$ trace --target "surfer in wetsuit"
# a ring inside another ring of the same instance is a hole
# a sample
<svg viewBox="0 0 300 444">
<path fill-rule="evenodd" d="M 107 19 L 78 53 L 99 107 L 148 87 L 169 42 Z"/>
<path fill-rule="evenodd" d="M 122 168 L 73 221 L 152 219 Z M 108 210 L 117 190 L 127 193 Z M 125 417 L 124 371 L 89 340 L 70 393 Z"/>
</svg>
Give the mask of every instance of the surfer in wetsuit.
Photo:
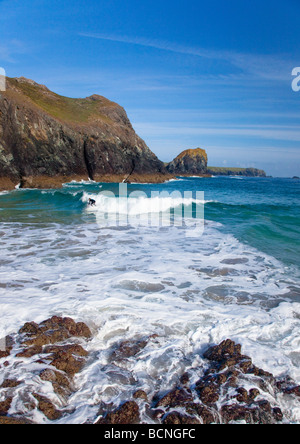
<svg viewBox="0 0 300 444">
<path fill-rule="evenodd" d="M 96 201 L 93 199 L 89 198 L 88 205 L 92 206 L 96 206 Z"/>
</svg>

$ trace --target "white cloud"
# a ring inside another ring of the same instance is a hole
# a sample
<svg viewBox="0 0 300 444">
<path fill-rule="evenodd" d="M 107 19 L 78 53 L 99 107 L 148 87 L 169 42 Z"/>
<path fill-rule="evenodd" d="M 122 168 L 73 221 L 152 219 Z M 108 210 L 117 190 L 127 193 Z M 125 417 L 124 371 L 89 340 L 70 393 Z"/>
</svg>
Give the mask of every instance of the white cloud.
<svg viewBox="0 0 300 444">
<path fill-rule="evenodd" d="M 135 130 L 144 136 L 155 136 L 159 137 L 164 136 L 168 137 L 179 136 L 202 136 L 206 135 L 213 136 L 224 137 L 228 136 L 233 137 L 237 136 L 242 137 L 249 137 L 273 140 L 280 140 L 294 142 L 300 141 L 300 133 L 299 126 L 257 125 L 226 127 L 210 127 L 190 126 L 186 126 L 178 124 L 169 126 L 156 124 L 142 123 L 134 123 Z"/>
<path fill-rule="evenodd" d="M 271 80 L 282 81 L 290 80 L 290 69 L 293 64 L 292 60 L 285 60 L 275 55 L 269 55 L 245 54 L 232 51 L 223 51 L 211 49 L 208 50 L 203 48 L 187 46 L 166 41 L 162 41 L 155 39 L 148 39 L 140 37 L 133 37 L 91 33 L 78 33 L 83 37 L 110 41 L 136 45 L 154 48 L 160 50 L 168 51 L 178 53 L 227 62 L 233 66 L 255 77 L 263 78 Z"/>
</svg>

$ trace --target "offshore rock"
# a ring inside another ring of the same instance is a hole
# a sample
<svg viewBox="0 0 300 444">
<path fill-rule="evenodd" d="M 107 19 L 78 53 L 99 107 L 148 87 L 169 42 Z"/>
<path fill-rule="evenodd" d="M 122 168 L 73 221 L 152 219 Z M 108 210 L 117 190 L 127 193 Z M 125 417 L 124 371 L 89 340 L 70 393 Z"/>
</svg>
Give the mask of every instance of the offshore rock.
<svg viewBox="0 0 300 444">
<path fill-rule="evenodd" d="M 184 151 L 180 154 L 171 162 L 167 165 L 167 169 L 171 174 L 187 176 L 194 176 L 192 175 L 200 176 L 207 175 L 207 160 L 208 162 L 206 151 L 200 148 L 190 149 Z"/>
</svg>

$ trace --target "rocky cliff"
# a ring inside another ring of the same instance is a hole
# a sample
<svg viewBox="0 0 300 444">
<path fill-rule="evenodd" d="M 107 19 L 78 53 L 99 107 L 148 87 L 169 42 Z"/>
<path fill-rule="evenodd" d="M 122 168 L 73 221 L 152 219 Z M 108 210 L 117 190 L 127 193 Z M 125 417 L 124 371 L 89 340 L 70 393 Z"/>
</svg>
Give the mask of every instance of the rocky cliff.
<svg viewBox="0 0 300 444">
<path fill-rule="evenodd" d="M 263 170 L 255 168 L 237 168 L 231 167 L 233 168 L 227 167 L 229 168 L 223 167 L 208 167 L 208 173 L 215 176 L 236 176 L 257 177 L 266 177 L 266 173 Z"/>
<path fill-rule="evenodd" d="M 170 174 L 191 176 L 196 175 L 207 175 L 207 156 L 206 151 L 200 148 L 190 149 L 184 151 L 180 154 L 171 162 L 166 166 Z"/>
<path fill-rule="evenodd" d="M 150 150 L 145 143 L 135 132 L 123 108 L 117 104 L 101 96 L 96 95 L 83 99 L 73 99 L 57 95 L 44 86 L 24 78 L 7 78 L 7 91 L 1 92 L 0 101 L 0 189 L 11 189 L 19 183 L 25 187 L 56 187 L 72 179 L 93 179 L 99 181 L 144 181 L 159 182 L 164 181 L 170 177 L 164 165 Z"/>
<path fill-rule="evenodd" d="M 171 162 L 166 165 L 168 172 L 177 176 L 210 176 L 214 175 L 227 176 L 235 175 L 253 177 L 266 177 L 265 171 L 254 168 L 241 168 L 209 167 L 207 166 L 208 160 L 207 154 L 205 150 L 200 148 L 189 149 L 182 152 Z"/>
</svg>

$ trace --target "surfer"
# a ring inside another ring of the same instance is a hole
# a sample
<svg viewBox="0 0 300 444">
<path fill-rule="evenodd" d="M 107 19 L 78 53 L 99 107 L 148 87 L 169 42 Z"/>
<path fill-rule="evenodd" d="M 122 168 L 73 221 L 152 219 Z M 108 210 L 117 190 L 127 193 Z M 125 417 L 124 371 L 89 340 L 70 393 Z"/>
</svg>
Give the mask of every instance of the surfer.
<svg viewBox="0 0 300 444">
<path fill-rule="evenodd" d="M 89 198 L 88 205 L 92 206 L 96 206 L 96 201 L 93 199 Z"/>
</svg>

